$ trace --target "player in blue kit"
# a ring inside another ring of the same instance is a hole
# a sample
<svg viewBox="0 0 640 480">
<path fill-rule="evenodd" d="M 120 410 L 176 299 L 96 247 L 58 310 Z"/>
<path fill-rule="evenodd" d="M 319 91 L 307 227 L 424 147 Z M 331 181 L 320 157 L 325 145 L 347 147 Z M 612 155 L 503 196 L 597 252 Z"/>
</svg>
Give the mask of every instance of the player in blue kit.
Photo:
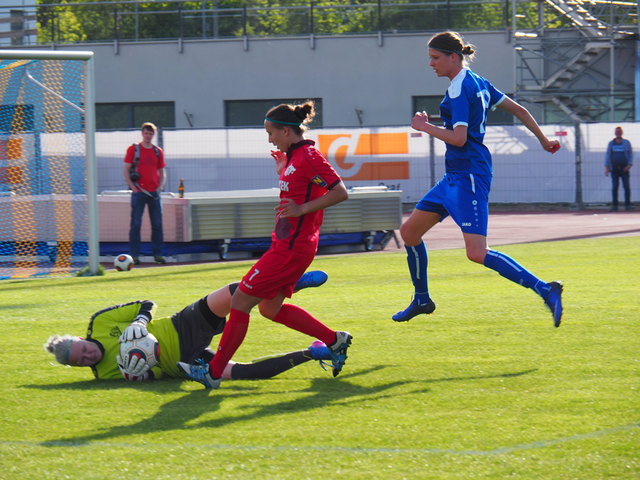
<svg viewBox="0 0 640 480">
<path fill-rule="evenodd" d="M 428 256 L 423 237 L 431 228 L 450 215 L 462 231 L 468 258 L 495 271 L 507 279 L 533 290 L 542 298 L 551 311 L 556 328 L 560 325 L 563 310 L 561 296 L 563 288 L 560 282 L 544 282 L 507 255 L 489 248 L 487 243 L 488 199 L 492 178 L 491 154 L 483 142 L 489 109 L 499 108 L 517 117 L 537 138 L 545 151 L 553 153 L 560 148 L 559 142 L 546 137 L 533 117 L 527 110 L 494 87 L 491 83 L 467 68 L 467 59 L 473 59 L 474 50 L 471 45 L 465 45 L 459 33 L 447 31 L 434 35 L 428 43 L 430 64 L 438 77 L 447 77 L 451 81 L 440 107 L 440 115 L 445 127 L 434 126 L 425 112 L 415 113 L 411 127 L 446 142 L 446 175 L 420 201 L 400 230 L 408 256 L 408 266 L 416 294 L 410 305 L 392 317 L 394 321 L 405 322 L 420 314 L 431 314 L 437 307 L 429 295 L 427 275 Z"/>
</svg>

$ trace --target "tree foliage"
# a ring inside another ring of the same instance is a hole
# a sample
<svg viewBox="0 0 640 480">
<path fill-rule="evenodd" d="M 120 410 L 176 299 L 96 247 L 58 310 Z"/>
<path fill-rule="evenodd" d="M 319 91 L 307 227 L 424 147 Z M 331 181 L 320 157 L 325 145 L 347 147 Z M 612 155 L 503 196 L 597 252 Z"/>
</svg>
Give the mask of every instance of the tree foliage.
<svg viewBox="0 0 640 480">
<path fill-rule="evenodd" d="M 78 8 L 69 9 L 65 6 L 68 2 L 62 1 L 60 7 L 48 6 L 44 6 L 37 9 L 38 43 L 53 43 L 62 41 L 70 43 L 82 42 L 88 39 L 83 25 L 84 19 Z"/>
<path fill-rule="evenodd" d="M 450 28 L 458 30 L 483 30 L 504 28 L 507 22 L 507 3 L 501 0 L 490 3 L 437 0 L 214 0 L 178 2 L 152 1 L 147 3 L 123 2 L 115 4 L 105 4 L 96 0 L 63 0 L 55 4 L 38 1 L 39 43 L 57 42 L 64 43 L 90 41 L 109 41 L 115 38 L 125 40 L 182 38 L 222 38 L 246 35 L 259 36 L 292 35 L 369 33 L 378 31 L 410 32 Z"/>
</svg>

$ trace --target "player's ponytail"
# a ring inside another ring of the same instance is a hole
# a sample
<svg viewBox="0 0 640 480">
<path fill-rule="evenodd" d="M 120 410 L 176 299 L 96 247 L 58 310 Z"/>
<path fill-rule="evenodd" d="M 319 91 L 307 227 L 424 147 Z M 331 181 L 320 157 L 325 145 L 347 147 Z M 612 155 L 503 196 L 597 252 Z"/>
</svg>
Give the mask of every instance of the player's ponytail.
<svg viewBox="0 0 640 480">
<path fill-rule="evenodd" d="M 309 100 L 302 105 L 298 105 L 294 107 L 294 113 L 296 117 L 301 119 L 302 124 L 308 124 L 314 117 L 316 113 L 315 110 L 315 106 L 314 102 Z"/>
<path fill-rule="evenodd" d="M 469 44 L 465 45 L 462 37 L 458 32 L 446 31 L 437 34 L 432 37 L 428 43 L 428 47 L 434 49 L 441 51 L 447 54 L 457 54 L 462 62 L 463 66 L 474 59 L 475 53 L 473 45 Z"/>
<path fill-rule="evenodd" d="M 475 56 L 476 51 L 473 49 L 473 45 L 468 44 L 463 47 L 462 48 L 462 53 L 466 58 L 463 59 L 463 63 L 465 61 L 472 61 Z"/>
<path fill-rule="evenodd" d="M 296 134 L 301 135 L 308 129 L 307 124 L 312 120 L 315 115 L 315 105 L 312 100 L 308 100 L 302 105 L 281 104 L 270 109 L 266 115 L 265 120 L 271 122 L 276 128 L 281 129 L 286 126 L 292 129 Z"/>
</svg>

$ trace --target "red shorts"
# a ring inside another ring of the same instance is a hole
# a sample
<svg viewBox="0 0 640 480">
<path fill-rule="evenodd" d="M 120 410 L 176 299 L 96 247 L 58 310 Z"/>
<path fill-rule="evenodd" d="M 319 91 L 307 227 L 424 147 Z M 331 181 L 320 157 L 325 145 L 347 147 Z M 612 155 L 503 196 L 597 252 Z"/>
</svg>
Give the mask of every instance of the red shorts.
<svg viewBox="0 0 640 480">
<path fill-rule="evenodd" d="M 243 278 L 239 285 L 240 290 L 251 296 L 264 299 L 272 299 L 281 292 L 288 298 L 292 296 L 294 288 L 315 257 L 316 249 L 307 249 L 307 251 L 291 250 L 281 243 L 276 243 L 265 253 Z"/>
</svg>

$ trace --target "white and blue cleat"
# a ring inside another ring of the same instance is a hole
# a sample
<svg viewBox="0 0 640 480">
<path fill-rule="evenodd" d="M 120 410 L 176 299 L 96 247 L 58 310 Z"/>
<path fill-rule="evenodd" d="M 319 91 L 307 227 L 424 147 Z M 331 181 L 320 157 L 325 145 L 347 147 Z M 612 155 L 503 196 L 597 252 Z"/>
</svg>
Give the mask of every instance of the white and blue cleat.
<svg viewBox="0 0 640 480">
<path fill-rule="evenodd" d="M 352 336 L 348 332 L 340 331 L 336 331 L 336 340 L 328 348 L 332 363 L 332 373 L 335 378 L 341 371 L 347 358 L 347 350 L 351 344 L 352 340 Z"/>
<path fill-rule="evenodd" d="M 184 374 L 187 379 L 201 383 L 207 388 L 217 389 L 219 386 L 221 381 L 220 377 L 216 379 L 211 376 L 210 365 L 201 359 L 197 359 L 195 364 L 190 364 L 183 362 L 176 362 L 178 369 Z"/>
</svg>

